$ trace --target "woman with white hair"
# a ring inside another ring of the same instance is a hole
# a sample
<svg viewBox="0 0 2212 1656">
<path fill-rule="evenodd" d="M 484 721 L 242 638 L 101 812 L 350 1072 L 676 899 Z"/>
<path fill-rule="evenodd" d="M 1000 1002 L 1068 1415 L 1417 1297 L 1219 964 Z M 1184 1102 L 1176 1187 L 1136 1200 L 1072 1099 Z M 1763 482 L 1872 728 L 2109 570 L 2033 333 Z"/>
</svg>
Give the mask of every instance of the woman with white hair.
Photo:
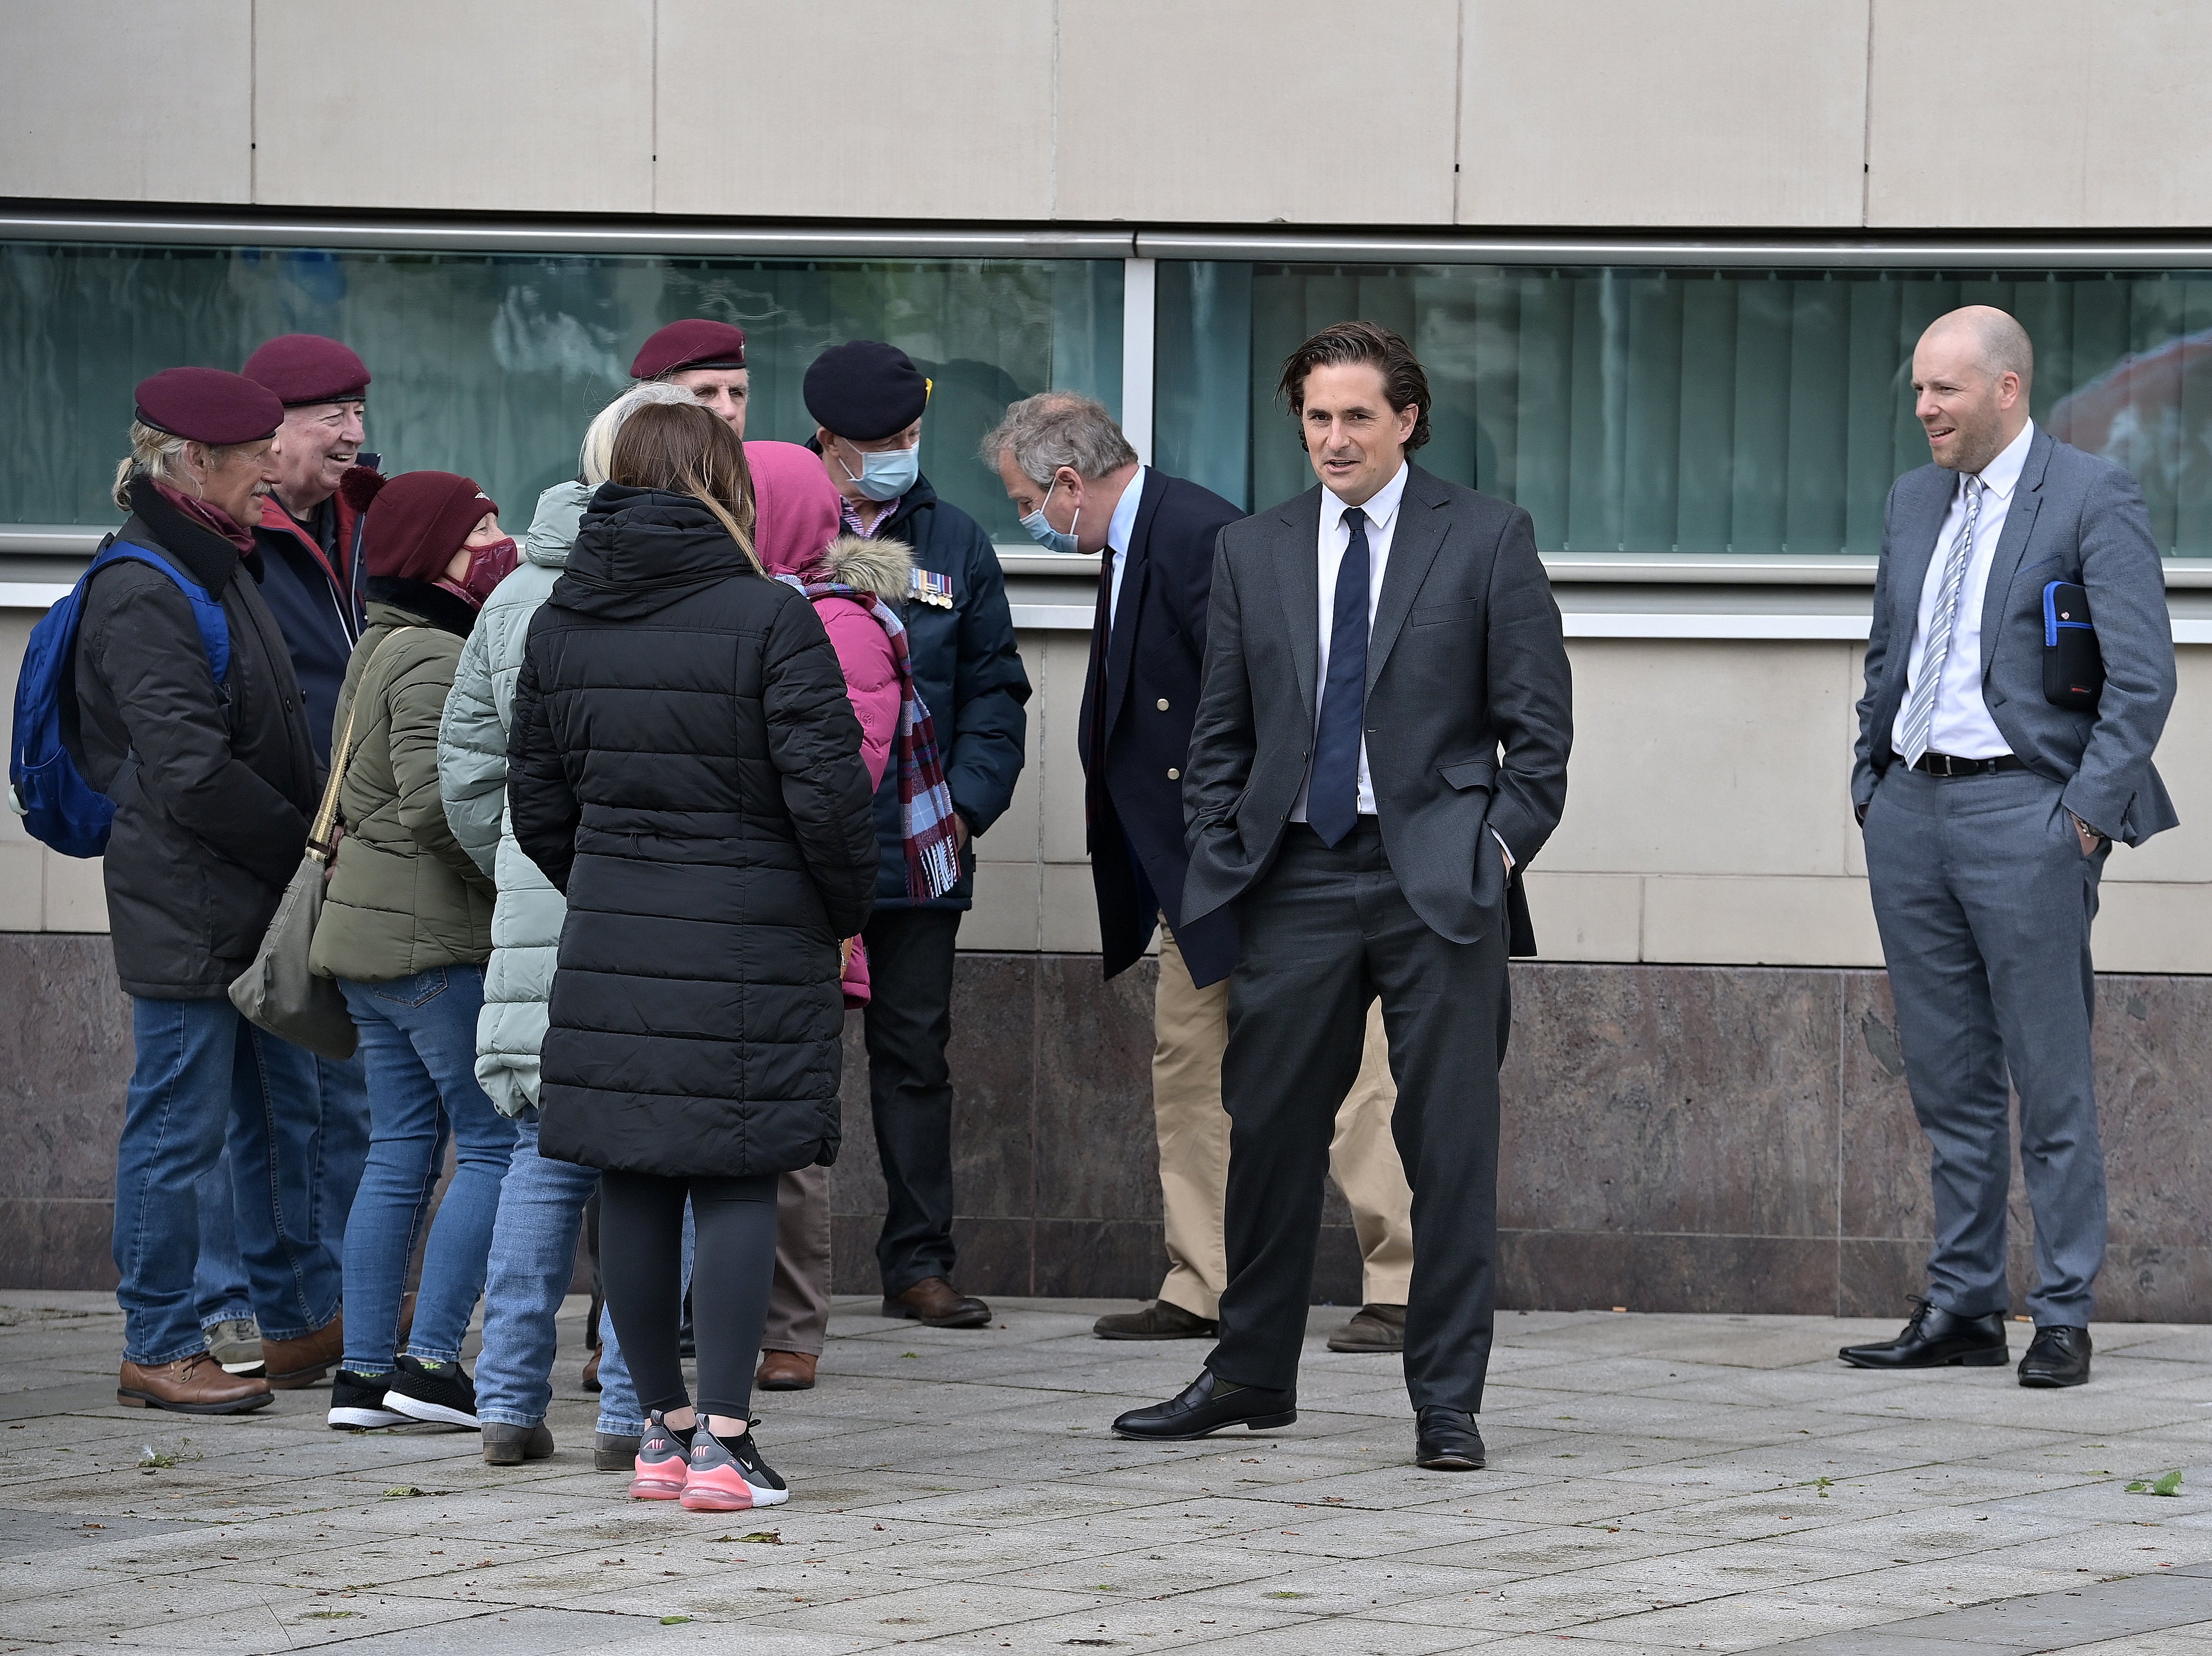
<svg viewBox="0 0 2212 1656">
<path fill-rule="evenodd" d="M 545 490 L 522 547 L 523 562 L 488 601 L 464 651 L 441 727 L 440 790 L 449 823 L 463 846 L 498 886 L 478 1035 L 476 1076 L 499 1110 L 519 1119 L 520 1135 L 501 1193 L 486 1290 L 483 1352 L 475 1379 L 484 1460 L 495 1465 L 550 1457 L 555 1446 L 544 1422 L 556 1349 L 555 1318 L 570 1283 L 580 1225 L 599 1171 L 539 1156 L 537 1112 L 539 1059 L 566 901 L 516 844 L 507 820 L 507 727 L 531 620 L 561 575 L 591 496 L 605 481 L 616 435 L 629 416 L 647 404 L 694 403 L 689 388 L 651 381 L 626 391 L 594 417 L 581 444 L 580 478 Z M 645 1422 L 610 1321 L 599 1359 L 600 1406 L 594 1461 L 603 1470 L 629 1470 Z"/>
</svg>

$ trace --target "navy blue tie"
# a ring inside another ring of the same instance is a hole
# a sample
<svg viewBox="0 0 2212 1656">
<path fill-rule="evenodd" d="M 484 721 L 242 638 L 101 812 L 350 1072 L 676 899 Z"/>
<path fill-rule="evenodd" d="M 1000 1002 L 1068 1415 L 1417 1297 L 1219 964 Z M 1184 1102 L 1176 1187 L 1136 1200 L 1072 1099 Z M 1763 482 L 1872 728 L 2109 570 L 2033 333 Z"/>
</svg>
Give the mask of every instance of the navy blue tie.
<svg viewBox="0 0 2212 1656">
<path fill-rule="evenodd" d="M 1328 670 L 1322 694 L 1308 800 L 1308 823 L 1328 846 L 1335 846 L 1356 827 L 1358 805 L 1358 789 L 1369 630 L 1370 551 L 1363 510 L 1347 507 L 1340 519 L 1350 532 L 1336 582 Z"/>
</svg>

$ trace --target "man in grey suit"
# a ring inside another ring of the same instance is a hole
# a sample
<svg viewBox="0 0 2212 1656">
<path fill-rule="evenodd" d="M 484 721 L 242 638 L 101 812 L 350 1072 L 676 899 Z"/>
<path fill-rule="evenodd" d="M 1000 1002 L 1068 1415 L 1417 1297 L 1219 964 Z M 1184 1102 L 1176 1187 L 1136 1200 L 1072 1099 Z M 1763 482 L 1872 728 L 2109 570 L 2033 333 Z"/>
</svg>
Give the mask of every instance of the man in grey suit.
<svg viewBox="0 0 2212 1656">
<path fill-rule="evenodd" d="M 1499 1069 L 1509 1029 L 1507 952 L 1534 953 L 1519 877 L 1559 821 L 1571 738 L 1571 680 L 1559 621 L 1526 511 L 1414 469 L 1405 458 L 1429 436 L 1429 389 L 1420 365 L 1398 335 L 1369 323 L 1342 323 L 1309 339 L 1287 361 L 1281 381 L 1321 486 L 1222 531 L 1212 579 L 1201 695 L 1182 779 L 1190 852 L 1181 925 L 1234 905 L 1242 949 L 1232 979 L 1221 1093 L 1232 1122 L 1218 1340 L 1198 1380 L 1173 1400 L 1121 1416 L 1115 1430 L 1136 1438 L 1191 1438 L 1241 1422 L 1255 1429 L 1291 1423 L 1333 1123 L 1360 1065 L 1367 1008 L 1379 996 L 1399 1096 L 1392 1128 L 1413 1192 L 1414 1259 L 1405 1328 L 1405 1372 L 1417 1419 L 1416 1461 L 1438 1471 L 1479 1468 L 1486 1454 L 1476 1423 L 1492 1336 Z"/>
<path fill-rule="evenodd" d="M 2079 1386 L 2090 1376 L 2092 1293 L 2106 1247 L 2106 1194 L 2091 1065 L 2091 924 L 2112 840 L 2137 845 L 2178 820 L 2151 760 L 2175 691 L 2175 661 L 2160 560 L 2136 482 L 2123 468 L 2052 439 L 2029 419 L 2033 346 L 2019 324 L 2003 311 L 1974 306 L 1937 318 L 1913 354 L 1913 383 L 1934 463 L 1898 480 L 1888 500 L 1851 782 L 1915 1112 L 1931 1143 L 1936 1226 L 1928 1293 L 1897 1339 L 1841 1350 L 1847 1364 L 1884 1369 L 2007 1362 L 2006 1207 L 2010 1164 L 2008 1084 L 2021 1097 L 2021 1157 L 2035 1226 L 2034 1336 L 2018 1368 L 2023 1386 Z M 2045 696 L 2046 590 L 2059 581 L 2083 589 L 2106 676 L 2092 707 L 2056 705 Z"/>
</svg>

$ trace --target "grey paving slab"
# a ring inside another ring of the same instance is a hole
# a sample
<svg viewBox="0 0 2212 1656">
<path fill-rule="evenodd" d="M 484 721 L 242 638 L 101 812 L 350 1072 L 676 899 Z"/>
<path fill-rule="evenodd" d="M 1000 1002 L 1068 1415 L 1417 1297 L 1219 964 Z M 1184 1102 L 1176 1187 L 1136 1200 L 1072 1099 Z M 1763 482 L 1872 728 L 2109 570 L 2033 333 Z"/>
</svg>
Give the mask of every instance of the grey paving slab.
<svg viewBox="0 0 2212 1656">
<path fill-rule="evenodd" d="M 836 1653 L 915 1645 L 983 1651 L 1158 1648 L 1334 1656 L 1759 1649 L 1844 1634 L 1893 1650 L 2021 1648 L 2120 1588 L 2177 1601 L 2212 1588 L 2212 1333 L 2183 1326 L 2100 1330 L 2098 1382 L 2075 1393 L 2026 1393 L 2002 1370 L 1898 1376 L 1842 1370 L 1834 1347 L 1895 1322 L 1538 1313 L 1503 1318 L 1485 1422 L 1493 1465 L 1469 1476 L 1417 1470 L 1399 1362 L 1321 1350 L 1342 1310 L 1316 1310 L 1293 1428 L 1165 1447 L 1112 1439 L 1114 1413 L 1179 1389 L 1205 1356 L 1202 1343 L 1111 1344 L 1088 1335 L 1096 1306 L 1011 1301 L 987 1331 L 932 1331 L 877 1318 L 872 1299 L 839 1301 L 817 1389 L 762 1398 L 763 1440 L 797 1497 L 774 1513 L 713 1517 L 623 1498 L 623 1478 L 590 1469 L 593 1401 L 578 1388 L 577 1301 L 565 1313 L 549 1462 L 485 1468 L 472 1435 L 415 1429 L 342 1437 L 323 1429 L 324 1391 L 286 1394 L 257 1416 L 210 1422 L 116 1409 L 111 1387 L 120 1323 L 100 1295 L 0 1295 L 0 1651 L 343 1649 L 483 1653 L 693 1649 Z M 2167 1623 L 2105 1620 L 2090 1647 L 2114 1656 L 2212 1655 L 2212 1602 Z M 2180 1499 L 2125 1495 L 2128 1477 L 2183 1467 Z M 2011 1645 L 1954 1636 L 1994 1627 Z"/>
</svg>

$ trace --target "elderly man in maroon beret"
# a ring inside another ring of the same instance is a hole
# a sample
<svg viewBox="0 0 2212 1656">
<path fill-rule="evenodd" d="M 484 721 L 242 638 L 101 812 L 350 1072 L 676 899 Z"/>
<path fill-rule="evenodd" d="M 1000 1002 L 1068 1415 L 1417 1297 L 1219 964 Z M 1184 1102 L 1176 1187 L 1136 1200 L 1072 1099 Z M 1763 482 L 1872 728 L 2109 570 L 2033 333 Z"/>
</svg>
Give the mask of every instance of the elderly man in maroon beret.
<svg viewBox="0 0 2212 1656">
<path fill-rule="evenodd" d="M 285 416 L 279 397 L 252 380 L 210 368 L 176 368 L 143 380 L 114 499 L 130 516 L 118 537 L 158 561 L 100 563 L 84 587 L 73 668 L 78 729 L 70 745 L 80 771 L 116 808 L 102 870 L 118 978 L 131 999 L 136 1060 L 118 1148 L 113 1247 L 126 1331 L 118 1401 L 196 1414 L 242 1413 L 323 1376 L 339 1355 L 340 1256 L 314 1228 L 313 1177 L 319 1126 L 313 1057 L 245 1022 L 227 998 L 229 984 L 249 965 L 300 858 L 319 792 L 318 767 L 291 661 L 261 591 L 262 562 L 251 527 L 276 473 L 270 442 Z M 179 1198 L 216 1168 L 226 1146 L 250 1199 L 235 1204 L 237 1242 L 263 1338 L 267 1379 L 232 1375 L 210 1355 L 196 1309 L 197 1204 Z"/>
<path fill-rule="evenodd" d="M 745 364 L 744 331 L 729 324 L 702 318 L 688 318 L 668 324 L 649 337 L 635 357 L 629 373 L 640 381 L 662 380 L 688 388 L 742 439 L 744 435 L 749 394 L 749 374 Z"/>
</svg>

